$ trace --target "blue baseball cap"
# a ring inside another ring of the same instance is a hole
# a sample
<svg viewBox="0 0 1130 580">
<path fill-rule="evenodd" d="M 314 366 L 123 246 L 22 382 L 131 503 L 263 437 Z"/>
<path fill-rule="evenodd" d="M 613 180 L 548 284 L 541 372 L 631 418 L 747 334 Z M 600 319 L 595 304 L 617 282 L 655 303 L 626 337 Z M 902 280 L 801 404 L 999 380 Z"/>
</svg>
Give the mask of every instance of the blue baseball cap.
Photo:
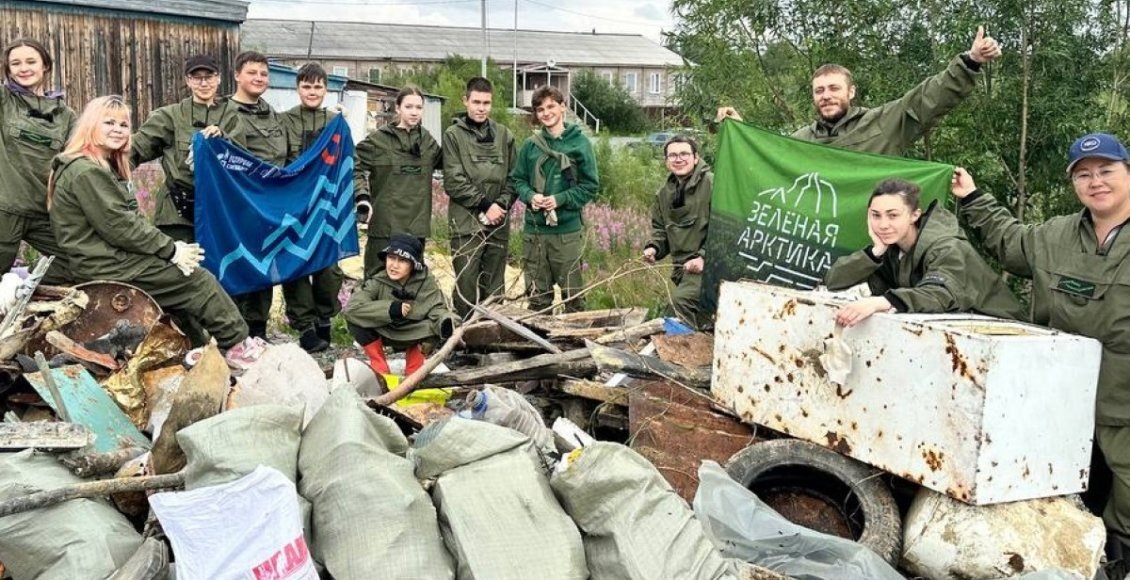
<svg viewBox="0 0 1130 580">
<path fill-rule="evenodd" d="M 1069 150 L 1069 163 L 1066 170 L 1070 174 L 1074 166 L 1082 159 L 1094 157 L 1130 163 L 1130 155 L 1125 147 L 1116 136 L 1105 133 L 1093 133 L 1084 136 L 1075 141 Z"/>
</svg>

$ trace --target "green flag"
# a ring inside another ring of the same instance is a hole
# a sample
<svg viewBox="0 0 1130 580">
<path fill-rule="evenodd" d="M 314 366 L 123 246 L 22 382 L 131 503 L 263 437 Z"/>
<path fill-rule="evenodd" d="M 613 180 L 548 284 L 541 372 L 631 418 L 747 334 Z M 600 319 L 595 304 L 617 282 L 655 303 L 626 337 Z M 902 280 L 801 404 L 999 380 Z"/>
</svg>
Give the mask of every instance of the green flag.
<svg viewBox="0 0 1130 580">
<path fill-rule="evenodd" d="M 868 246 L 867 205 L 870 193 L 881 180 L 898 177 L 918 184 L 922 191 L 920 208 L 947 197 L 953 169 L 950 165 L 859 152 L 803 141 L 771 133 L 741 122 L 727 121 L 721 127 L 715 164 L 710 224 L 707 237 L 702 304 L 708 311 L 715 311 L 719 286 L 722 280 L 750 279 L 808 290 L 820 284 L 826 271 L 838 257 Z"/>
</svg>

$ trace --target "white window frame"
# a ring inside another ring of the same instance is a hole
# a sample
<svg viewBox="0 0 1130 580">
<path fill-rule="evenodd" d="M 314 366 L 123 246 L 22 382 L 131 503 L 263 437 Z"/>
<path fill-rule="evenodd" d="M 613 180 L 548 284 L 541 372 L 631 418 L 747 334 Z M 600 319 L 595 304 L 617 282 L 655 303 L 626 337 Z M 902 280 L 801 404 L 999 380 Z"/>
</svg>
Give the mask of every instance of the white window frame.
<svg viewBox="0 0 1130 580">
<path fill-rule="evenodd" d="M 338 76 L 343 76 L 348 77 L 348 66 L 332 66 L 332 74 Z"/>
<path fill-rule="evenodd" d="M 602 78 L 607 82 L 609 86 L 613 86 L 615 82 L 615 76 L 614 72 L 610 71 L 603 71 L 600 73 Z"/>
<path fill-rule="evenodd" d="M 634 95 L 638 90 L 638 72 L 627 72 L 625 75 L 625 88 L 629 93 Z"/>
<path fill-rule="evenodd" d="M 649 94 L 656 95 L 660 94 L 662 86 L 661 74 L 657 72 L 654 72 L 649 74 Z"/>
<path fill-rule="evenodd" d="M 373 66 L 368 69 L 368 74 L 367 78 L 368 82 L 376 84 L 380 84 L 380 80 L 384 72 L 378 67 Z M 375 70 L 376 74 L 376 80 L 373 79 L 373 74 Z"/>
</svg>

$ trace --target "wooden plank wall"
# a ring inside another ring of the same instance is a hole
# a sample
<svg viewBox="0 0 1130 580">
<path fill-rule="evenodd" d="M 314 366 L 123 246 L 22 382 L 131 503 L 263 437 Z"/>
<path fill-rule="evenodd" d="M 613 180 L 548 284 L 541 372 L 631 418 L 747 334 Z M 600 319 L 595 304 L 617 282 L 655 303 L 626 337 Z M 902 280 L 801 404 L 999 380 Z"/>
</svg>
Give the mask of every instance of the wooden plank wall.
<svg viewBox="0 0 1130 580">
<path fill-rule="evenodd" d="M 78 112 L 93 97 L 110 94 L 122 94 L 133 106 L 133 121 L 135 126 L 154 109 L 187 97 L 189 93 L 184 81 L 183 64 L 187 57 L 199 53 L 211 54 L 221 66 L 221 94 L 229 94 L 235 89 L 230 67 L 239 51 L 239 24 L 104 10 L 29 7 L 25 4 L 0 2 L 0 44 L 6 45 L 16 38 L 28 37 L 46 44 L 55 59 L 54 86 L 65 90 L 67 103 Z"/>
</svg>

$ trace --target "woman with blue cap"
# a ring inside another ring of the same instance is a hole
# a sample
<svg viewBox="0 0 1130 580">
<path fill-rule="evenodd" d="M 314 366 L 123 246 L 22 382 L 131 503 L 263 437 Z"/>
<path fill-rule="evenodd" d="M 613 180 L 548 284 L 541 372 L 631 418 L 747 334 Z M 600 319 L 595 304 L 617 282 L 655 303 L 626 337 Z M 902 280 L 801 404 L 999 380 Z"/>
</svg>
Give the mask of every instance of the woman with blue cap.
<svg viewBox="0 0 1130 580">
<path fill-rule="evenodd" d="M 1125 238 L 1120 235 L 1130 217 L 1130 155 L 1117 137 L 1097 132 L 1078 139 L 1070 148 L 1067 172 L 1083 208 L 1079 213 L 1054 217 L 1041 224 L 1023 225 L 991 196 L 978 191 L 968 171 L 956 169 L 951 190 L 959 200 L 960 214 L 968 225 L 981 234 L 987 248 L 1011 274 L 1032 279 L 1031 310 L 1032 322 L 1099 340 L 1103 347 L 1096 404 L 1096 439 L 1113 474 L 1113 486 L 1102 517 L 1116 547 L 1128 546 L 1125 557 L 1130 557 L 1130 265 L 1130 231 Z"/>
</svg>

